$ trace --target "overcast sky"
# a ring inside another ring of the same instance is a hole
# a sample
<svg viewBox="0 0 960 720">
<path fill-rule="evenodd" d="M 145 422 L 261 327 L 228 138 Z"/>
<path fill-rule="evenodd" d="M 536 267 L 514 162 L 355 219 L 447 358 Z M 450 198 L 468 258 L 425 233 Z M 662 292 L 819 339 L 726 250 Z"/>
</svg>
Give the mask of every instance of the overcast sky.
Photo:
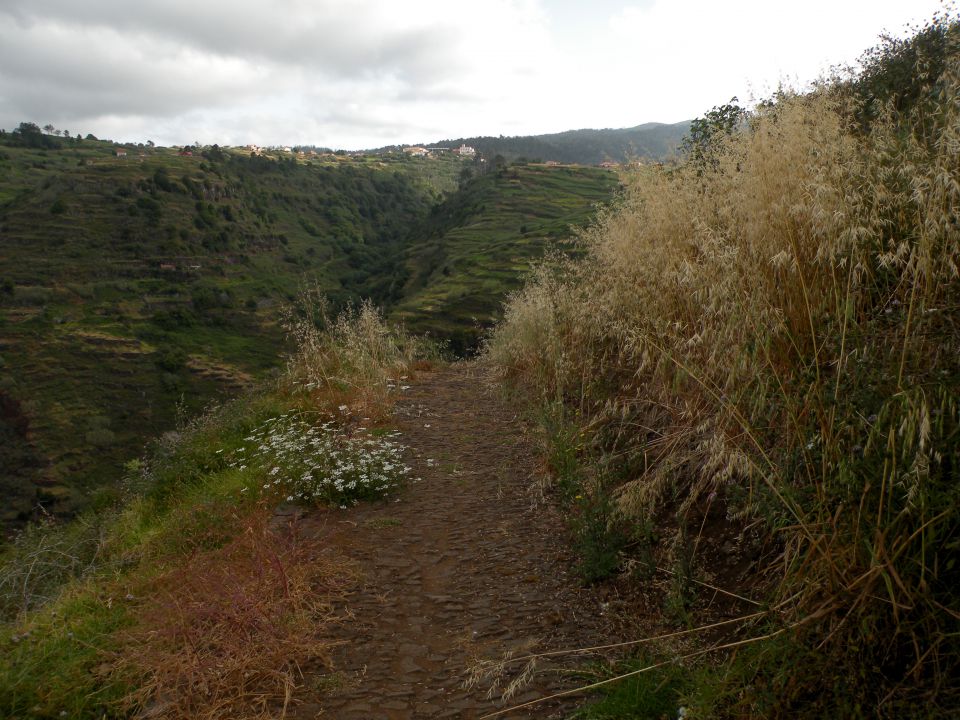
<svg viewBox="0 0 960 720">
<path fill-rule="evenodd" d="M 159 144 L 311 144 L 350 149 L 478 135 L 534 134 L 586 127 L 627 127 L 650 121 L 673 122 L 692 118 L 736 95 L 742 99 L 767 95 L 781 82 L 801 87 L 834 64 L 851 63 L 886 30 L 900 35 L 907 23 L 928 20 L 940 5 L 938 0 L 635 0 L 177 0 L 0 0 L 0 127 L 11 129 L 23 120 L 121 141 L 154 141 Z"/>
</svg>

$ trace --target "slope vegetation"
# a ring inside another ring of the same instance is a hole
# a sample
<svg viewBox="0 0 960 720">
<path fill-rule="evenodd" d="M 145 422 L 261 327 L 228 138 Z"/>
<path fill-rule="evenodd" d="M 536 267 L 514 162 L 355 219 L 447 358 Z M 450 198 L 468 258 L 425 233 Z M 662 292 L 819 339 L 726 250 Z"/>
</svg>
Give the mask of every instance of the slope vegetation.
<svg viewBox="0 0 960 720">
<path fill-rule="evenodd" d="M 631 180 L 622 206 L 605 215 L 586 237 L 586 259 L 547 264 L 512 302 L 491 343 L 490 359 L 504 377 L 544 407 L 561 484 L 574 498 L 575 519 L 594 518 L 581 533 L 608 574 L 638 570 L 668 574 L 675 589 L 668 609 L 686 621 L 723 592 L 744 604 L 742 625 L 707 652 L 723 658 L 723 647 L 738 647 L 722 668 L 692 692 L 687 710 L 696 717 L 954 717 L 960 704 L 960 594 L 960 473 L 960 234 L 960 26 L 940 16 L 909 40 L 891 40 L 865 56 L 861 76 L 841 78 L 806 96 L 783 95 L 748 116 L 727 105 L 699 121 L 688 161 L 675 168 L 644 168 Z"/>
<path fill-rule="evenodd" d="M 279 363 L 283 334 L 278 324 L 280 305 L 295 296 L 304 276 L 325 292 L 335 307 L 366 297 L 384 305 L 399 296 L 404 280 L 399 257 L 412 227 L 455 182 L 461 163 L 451 158 L 431 161 L 429 176 L 421 163 L 403 158 L 265 157 L 210 148 L 187 155 L 169 149 L 127 147 L 119 157 L 112 143 L 43 137 L 44 144 L 14 132 L 0 139 L 0 273 L 0 431 L 7 440 L 2 448 L 3 521 L 28 512 L 38 499 L 55 511 L 70 510 L 93 488 L 115 481 L 119 467 L 148 437 L 174 426 L 178 407 L 190 414 L 221 393 L 233 393 Z"/>
<path fill-rule="evenodd" d="M 333 312 L 367 298 L 420 331 L 431 331 L 457 352 L 475 343 L 478 323 L 489 324 L 531 260 L 571 236 L 571 224 L 585 224 L 617 184 L 614 174 L 596 169 L 498 166 L 498 172 L 462 185 L 468 164 L 454 156 L 411 158 L 399 153 L 374 156 L 277 152 L 267 155 L 209 147 L 178 150 L 55 137 L 26 126 L 0 137 L 0 435 L 1 523 L 25 518 L 39 503 L 55 513 L 70 512 L 116 484 L 124 462 L 137 455 L 146 439 L 171 428 L 215 398 L 232 394 L 278 367 L 284 344 L 281 314 L 305 282 L 324 293 Z"/>
<path fill-rule="evenodd" d="M 610 201 L 619 183 L 616 173 L 596 168 L 517 163 L 498 167 L 484 175 L 468 180 L 460 190 L 435 207 L 406 250 L 405 261 L 409 279 L 392 314 L 413 330 L 446 339 L 457 354 L 475 347 L 482 333 L 499 317 L 506 294 L 521 287 L 523 275 L 547 252 L 574 252 L 574 229 L 588 224 L 599 205 Z"/>
<path fill-rule="evenodd" d="M 579 129 L 544 135 L 499 137 L 484 136 L 440 141 L 437 145 L 455 147 L 465 144 L 475 148 L 486 157 L 491 158 L 500 155 L 509 160 L 522 158 L 590 165 L 594 165 L 606 161 L 621 163 L 631 159 L 663 160 L 675 154 L 683 138 L 690 130 L 690 123 L 686 121 L 672 124 L 647 123 L 630 128 L 614 129 Z"/>
</svg>

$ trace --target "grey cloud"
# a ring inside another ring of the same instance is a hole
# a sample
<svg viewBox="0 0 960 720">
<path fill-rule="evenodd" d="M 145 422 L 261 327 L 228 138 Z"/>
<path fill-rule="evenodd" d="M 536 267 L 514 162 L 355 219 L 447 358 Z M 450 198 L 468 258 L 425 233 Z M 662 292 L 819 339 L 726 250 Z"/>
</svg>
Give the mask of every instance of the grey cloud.
<svg viewBox="0 0 960 720">
<path fill-rule="evenodd" d="M 452 111 L 474 115 L 490 82 L 499 87 L 500 79 L 489 75 L 477 83 L 477 68 L 490 68 L 485 39 L 473 31 L 464 8 L 450 12 L 433 0 L 434 15 L 420 5 L 403 16 L 391 0 L 234 0 L 0 0 L 0 128 L 26 120 L 133 139 L 137 132 L 158 141 L 262 142 L 371 143 L 379 136 L 385 144 L 406 137 L 431 137 Z M 508 5 L 494 7 L 484 16 L 486 32 L 515 17 Z M 489 47 L 501 59 L 511 57 L 504 48 Z M 469 11 L 479 13 L 484 7 L 478 2 Z"/>
<path fill-rule="evenodd" d="M 345 4 L 283 0 L 270 7 L 260 1 L 246 8 L 218 0 L 202 2 L 178 0 L 113 3 L 108 1 L 6 0 L 0 6 L 0 127 L 26 120 L 84 125 L 105 117 L 173 118 L 189 111 L 214 112 L 217 108 L 267 105 L 275 97 L 279 105 L 295 103 L 298 96 L 322 106 L 338 104 L 355 95 L 414 102 L 434 99 L 459 70 L 457 40 L 459 32 L 448 19 L 434 25 L 415 24 L 399 29 L 378 18 L 374 1 Z M 358 112 L 350 123 L 366 125 Z M 371 129 L 383 123 L 369 121 Z"/>
<path fill-rule="evenodd" d="M 202 60 L 192 63 L 181 52 L 145 40 L 119 38 L 104 32 L 44 34 L 40 31 L 15 32 L 0 18 L 0 91 L 7 97 L 6 112 L 18 112 L 25 117 L 38 119 L 69 116 L 87 118 L 105 114 L 139 114 L 172 115 L 199 105 L 216 105 L 233 101 L 251 90 L 248 77 L 229 78 L 226 73 L 211 72 L 211 66 Z"/>
<path fill-rule="evenodd" d="M 453 22 L 432 21 L 429 28 L 395 29 L 378 19 L 376 4 L 368 1 L 348 3 L 284 0 L 270 4 L 213 1 L 157 0 L 119 4 L 105 0 L 89 0 L 81 4 L 73 0 L 9 0 L 0 10 L 26 28 L 52 24 L 73 28 L 108 28 L 124 33 L 149 35 L 218 55 L 302 66 L 349 78 L 387 73 L 411 83 L 431 83 L 456 71 L 455 52 L 460 31 Z"/>
</svg>

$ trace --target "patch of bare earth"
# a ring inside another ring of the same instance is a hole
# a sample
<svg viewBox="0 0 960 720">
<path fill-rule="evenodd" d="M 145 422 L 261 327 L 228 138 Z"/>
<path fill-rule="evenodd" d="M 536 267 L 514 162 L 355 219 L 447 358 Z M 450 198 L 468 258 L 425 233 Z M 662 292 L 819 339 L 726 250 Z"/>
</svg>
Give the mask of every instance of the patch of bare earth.
<svg viewBox="0 0 960 720">
<path fill-rule="evenodd" d="M 574 572 L 562 521 L 546 502 L 536 502 L 531 490 L 537 455 L 517 413 L 484 387 L 474 366 L 461 364 L 433 373 L 425 373 L 405 391 L 395 410 L 395 421 L 409 450 L 413 476 L 422 478 L 386 502 L 351 509 L 311 512 L 301 519 L 301 531 L 320 540 L 328 551 L 355 561 L 364 579 L 344 605 L 350 618 L 333 629 L 333 670 L 305 670 L 304 702 L 292 710 L 293 717 L 350 719 L 475 718 L 583 684 L 572 672 L 572 661 L 565 657 L 560 664 L 540 662 L 531 680 L 506 700 L 500 696 L 510 677 L 490 696 L 490 681 L 467 688 L 471 669 L 479 660 L 497 661 L 507 653 L 521 654 L 624 640 L 612 625 L 607 590 L 582 587 Z M 503 717 L 561 717 L 577 703 L 569 697 L 506 713 Z"/>
</svg>

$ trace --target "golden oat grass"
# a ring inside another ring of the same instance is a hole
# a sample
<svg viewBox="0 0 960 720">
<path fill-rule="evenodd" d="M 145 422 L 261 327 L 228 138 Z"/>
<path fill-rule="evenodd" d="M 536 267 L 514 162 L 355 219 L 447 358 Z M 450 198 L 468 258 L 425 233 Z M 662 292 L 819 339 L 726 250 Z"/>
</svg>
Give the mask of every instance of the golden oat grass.
<svg viewBox="0 0 960 720">
<path fill-rule="evenodd" d="M 795 639 L 812 660 L 779 690 L 785 714 L 820 682 L 826 666 L 853 673 L 817 702 L 847 693 L 858 712 L 893 714 L 918 698 L 934 703 L 956 695 L 957 647 L 956 549 L 960 549 L 960 513 L 955 489 L 960 481 L 960 282 L 960 88 L 955 55 L 923 104 L 908 112 L 881 106 L 868 132 L 851 122 L 851 97 L 832 85 L 807 95 L 785 95 L 752 113 L 741 130 L 715 139 L 710 163 L 644 166 L 629 176 L 623 197 L 581 235 L 587 255 L 582 262 L 551 261 L 512 299 L 487 345 L 487 359 L 501 378 L 544 400 L 576 405 L 599 453 L 613 452 L 633 469 L 614 491 L 622 515 L 639 519 L 662 509 L 665 497 L 679 497 L 680 517 L 694 511 L 699 498 L 715 492 L 730 518 L 763 522 L 780 550 L 778 566 L 767 568 L 772 602 L 790 601 L 787 622 L 803 623 Z"/>
<path fill-rule="evenodd" d="M 311 392 L 316 400 L 338 396 L 351 405 L 356 414 L 376 420 L 386 419 L 392 403 L 391 391 L 401 384 L 403 376 L 413 374 L 417 365 L 438 357 L 437 349 L 425 340 L 411 336 L 401 327 L 389 325 L 378 308 L 366 300 L 357 307 L 349 307 L 332 318 L 325 296 L 315 287 L 305 287 L 300 293 L 297 305 L 286 308 L 284 323 L 288 334 L 297 348 L 288 361 L 286 381 Z"/>
</svg>

